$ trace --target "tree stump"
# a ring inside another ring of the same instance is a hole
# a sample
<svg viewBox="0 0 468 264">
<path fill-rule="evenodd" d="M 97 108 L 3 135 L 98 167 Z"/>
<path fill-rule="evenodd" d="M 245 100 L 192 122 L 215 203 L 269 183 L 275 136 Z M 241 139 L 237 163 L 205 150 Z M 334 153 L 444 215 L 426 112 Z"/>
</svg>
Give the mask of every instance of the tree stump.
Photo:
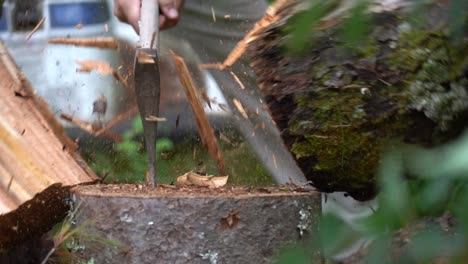
<svg viewBox="0 0 468 264">
<path fill-rule="evenodd" d="M 321 193 L 292 188 L 271 187 L 265 188 L 241 187 L 224 187 L 220 189 L 192 187 L 159 186 L 155 189 L 139 185 L 92 185 L 77 187 L 72 190 L 75 205 L 79 206 L 76 222 L 78 226 L 85 225 L 82 232 L 91 233 L 123 245 L 114 247 L 81 240 L 80 245 L 84 246 L 83 255 L 85 259 L 93 258 L 98 263 L 270 263 L 279 253 L 281 249 L 308 236 L 316 231 L 321 213 Z M 321 263 L 321 252 L 310 252 L 316 263 Z M 92 220 L 90 225 L 85 224 L 88 220 Z"/>
<path fill-rule="evenodd" d="M 347 46 L 340 37 L 343 33 L 345 17 L 324 18 L 308 37 L 303 53 L 298 56 L 287 52 L 288 30 L 297 26 L 293 21 L 301 21 L 306 15 L 290 4 L 278 9 L 270 23 L 257 32 L 249 44 L 249 55 L 263 96 L 280 131 L 283 140 L 307 178 L 320 190 L 325 192 L 346 191 L 355 199 L 368 200 L 376 195 L 376 170 L 380 161 L 380 153 L 396 142 L 401 142 L 429 147 L 445 143 L 457 137 L 467 127 L 468 107 L 468 43 L 465 31 L 460 41 L 453 41 L 448 24 L 448 1 L 430 1 L 430 5 L 418 7 L 418 12 L 409 12 L 406 8 L 369 12 L 368 33 L 357 45 Z M 302 2 L 292 0 L 284 2 Z"/>
</svg>

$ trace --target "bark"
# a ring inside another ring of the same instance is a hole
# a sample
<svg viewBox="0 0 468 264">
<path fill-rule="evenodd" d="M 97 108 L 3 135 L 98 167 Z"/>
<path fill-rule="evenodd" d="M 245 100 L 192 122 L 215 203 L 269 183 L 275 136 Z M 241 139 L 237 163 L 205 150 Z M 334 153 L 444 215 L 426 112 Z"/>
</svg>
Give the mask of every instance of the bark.
<svg viewBox="0 0 468 264">
<path fill-rule="evenodd" d="M 466 55 L 468 51 L 467 37 L 457 42 L 449 41 L 447 19 L 448 13 L 446 3 L 438 3 L 419 11 L 423 16 L 419 23 L 411 23 L 406 10 L 372 13 L 369 25 L 369 34 L 356 46 L 346 48 L 338 35 L 343 24 L 337 17 L 321 22 L 310 37 L 310 41 L 303 54 L 297 55 L 286 53 L 287 29 L 296 26 L 291 22 L 296 13 L 293 7 L 278 12 L 281 18 L 252 37 L 249 49 L 251 64 L 256 73 L 261 92 L 281 133 L 282 138 L 306 176 L 319 189 L 324 192 L 345 191 L 358 200 L 368 200 L 377 193 L 375 176 L 380 153 L 392 143 L 401 141 L 429 147 L 446 142 L 458 136 L 466 126 L 468 113 L 468 60 Z"/>
<path fill-rule="evenodd" d="M 80 207 L 76 220 L 78 227 L 91 219 L 91 224 L 85 227 L 82 232 L 91 234 L 122 244 L 122 248 L 88 242 L 84 238 L 79 242 L 85 249 L 81 255 L 86 259 L 94 258 L 97 263 L 270 263 L 280 250 L 294 242 L 308 236 L 318 228 L 317 222 L 321 214 L 321 195 L 317 192 L 302 192 L 272 188 L 255 189 L 244 187 L 225 187 L 221 189 L 212 190 L 205 188 L 191 188 L 159 187 L 155 189 L 132 185 L 106 186 L 81 186 L 73 190 L 75 202 Z M 321 263 L 320 252 L 310 252 L 315 263 Z"/>
</svg>

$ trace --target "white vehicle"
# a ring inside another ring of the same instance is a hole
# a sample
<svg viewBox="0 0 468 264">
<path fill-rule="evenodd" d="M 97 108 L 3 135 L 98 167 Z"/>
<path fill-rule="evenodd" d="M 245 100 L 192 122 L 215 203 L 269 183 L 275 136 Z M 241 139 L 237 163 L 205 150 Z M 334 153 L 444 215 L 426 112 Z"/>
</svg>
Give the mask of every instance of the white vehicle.
<svg viewBox="0 0 468 264">
<path fill-rule="evenodd" d="M 111 120 L 125 109 L 128 97 L 125 88 L 110 75 L 106 76 L 96 73 L 82 73 L 76 71 L 80 67 L 75 61 L 94 60 L 110 63 L 116 69 L 124 65 L 124 69 L 132 66 L 133 50 L 128 49 L 120 51 L 47 44 L 48 38 L 61 37 L 96 37 L 113 36 L 125 43 L 127 47 L 134 47 L 139 38 L 130 26 L 119 22 L 112 14 L 113 6 L 113 0 L 54 0 L 10 1 L 6 0 L 3 6 L 3 13 L 0 23 L 0 37 L 16 61 L 18 65 L 36 90 L 37 94 L 45 99 L 56 114 L 66 113 L 88 122 L 96 122 L 97 116 L 93 112 L 93 102 L 102 96 L 107 98 L 108 105 L 106 114 L 99 118 L 104 122 Z M 224 100 L 215 82 L 206 74 L 208 97 L 217 97 L 219 102 Z M 30 33 L 43 17 L 47 18 L 41 26 L 28 41 L 24 41 Z M 165 107 L 173 107 L 179 111 L 191 111 L 186 107 L 181 108 L 170 104 Z M 179 113 L 170 113 L 170 109 L 160 109 L 173 117 Z M 222 114 L 220 108 L 208 114 Z M 74 127 L 69 122 L 62 122 L 67 127 Z M 186 98 L 182 95 L 179 99 L 179 103 Z"/>
</svg>

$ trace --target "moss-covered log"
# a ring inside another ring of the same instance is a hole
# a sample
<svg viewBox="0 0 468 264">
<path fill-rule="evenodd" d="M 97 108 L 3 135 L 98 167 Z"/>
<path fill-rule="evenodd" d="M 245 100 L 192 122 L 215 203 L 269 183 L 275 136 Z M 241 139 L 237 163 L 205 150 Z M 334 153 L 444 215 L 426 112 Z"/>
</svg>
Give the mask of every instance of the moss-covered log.
<svg viewBox="0 0 468 264">
<path fill-rule="evenodd" d="M 280 14 L 283 18 L 261 30 L 250 45 L 249 52 L 253 68 L 256 72 L 261 91 L 280 130 L 283 139 L 308 179 L 321 190 L 326 192 L 345 191 L 358 200 L 370 199 L 376 194 L 375 172 L 379 162 L 379 155 L 390 142 L 398 141 L 430 147 L 453 139 L 466 127 L 468 114 L 468 41 L 466 37 L 458 42 L 450 40 L 447 23 L 448 7 L 439 3 L 424 10 L 422 19 L 416 22 L 403 11 L 373 13 L 369 33 L 359 46 L 348 47 L 338 38 L 341 22 L 331 27 L 326 25 L 312 33 L 306 52 L 299 56 L 286 54 L 287 28 L 293 25 L 290 18 L 294 16 L 294 9 L 282 10 Z"/>
</svg>

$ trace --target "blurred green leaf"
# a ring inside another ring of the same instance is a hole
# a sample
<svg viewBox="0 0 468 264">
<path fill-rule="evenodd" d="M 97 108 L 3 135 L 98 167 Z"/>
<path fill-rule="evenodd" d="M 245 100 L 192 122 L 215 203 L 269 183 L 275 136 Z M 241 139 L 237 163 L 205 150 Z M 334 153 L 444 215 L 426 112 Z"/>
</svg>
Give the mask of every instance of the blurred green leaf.
<svg viewBox="0 0 468 264">
<path fill-rule="evenodd" d="M 427 149 L 410 146 L 403 147 L 403 151 L 405 167 L 410 174 L 422 178 L 433 178 L 435 179 L 440 177 L 457 178 L 463 178 L 468 179 L 468 130 L 457 139 L 449 143 L 434 149 Z"/>
<path fill-rule="evenodd" d="M 449 179 L 445 178 L 441 178 L 436 180 L 435 180 L 428 183 L 422 188 L 418 191 L 416 199 L 416 205 L 424 214 L 428 215 L 439 214 L 439 215 L 445 211 L 446 205 L 451 189 L 451 183 Z"/>
<path fill-rule="evenodd" d="M 407 211 L 409 196 L 407 184 L 401 176 L 404 175 L 403 164 L 403 156 L 397 151 L 392 150 L 384 155 L 381 165 L 378 171 L 379 179 L 381 190 L 379 197 L 379 202 L 380 206 L 391 212 L 402 214 Z"/>
<path fill-rule="evenodd" d="M 298 245 L 295 246 L 287 249 L 280 255 L 280 256 L 276 263 L 279 264 L 306 264 L 310 263 L 310 259 L 308 255 L 306 253 L 304 248 Z"/>
<path fill-rule="evenodd" d="M 172 141 L 170 139 L 166 138 L 159 138 L 156 143 L 156 149 L 158 153 L 170 151 L 174 149 L 174 145 Z"/>
<path fill-rule="evenodd" d="M 355 241 L 360 238 L 360 235 L 346 224 L 343 220 L 336 216 L 332 214 L 322 215 L 319 226 L 319 233 L 320 241 L 322 246 L 323 254 L 327 257 L 331 257 L 335 254 L 347 247 L 351 245 Z"/>
<path fill-rule="evenodd" d="M 134 134 L 134 135 L 138 134 L 142 134 L 143 132 L 143 124 L 140 116 L 137 116 L 133 121 L 132 131 Z"/>
<path fill-rule="evenodd" d="M 467 29 L 467 20 L 468 5 L 468 1 L 464 0 L 451 0 L 449 6 L 449 25 L 451 37 L 454 40 L 462 40 Z"/>
<path fill-rule="evenodd" d="M 129 141 L 127 140 L 120 142 L 115 145 L 115 150 L 123 152 L 129 155 L 134 155 L 134 153 L 137 153 L 140 148 L 141 144 L 140 143 L 135 141 Z"/>
<path fill-rule="evenodd" d="M 307 45 L 312 39 L 313 32 L 318 25 L 321 19 L 323 18 L 339 4 L 339 1 L 335 0 L 320 1 L 314 0 L 309 0 L 308 3 L 310 6 L 307 10 L 299 13 L 295 15 L 291 18 L 291 22 L 292 28 L 287 29 L 290 31 L 290 38 L 287 44 L 289 50 L 293 52 L 298 53 L 302 52 Z"/>
<path fill-rule="evenodd" d="M 341 30 L 341 34 L 344 40 L 345 46 L 352 48 L 362 46 L 363 42 L 367 43 L 368 39 L 367 35 L 370 29 L 371 18 L 367 10 L 369 5 L 369 1 L 365 0 L 359 0 L 354 6 L 351 10 L 349 18 L 344 20 Z"/>
<path fill-rule="evenodd" d="M 390 264 L 394 262 L 391 260 L 390 247 L 391 236 L 386 232 L 384 233 L 380 233 L 376 239 L 374 240 L 369 249 L 369 253 L 365 258 L 365 262 L 363 263 L 372 264 L 377 264 L 375 263 L 384 264 Z"/>
</svg>

